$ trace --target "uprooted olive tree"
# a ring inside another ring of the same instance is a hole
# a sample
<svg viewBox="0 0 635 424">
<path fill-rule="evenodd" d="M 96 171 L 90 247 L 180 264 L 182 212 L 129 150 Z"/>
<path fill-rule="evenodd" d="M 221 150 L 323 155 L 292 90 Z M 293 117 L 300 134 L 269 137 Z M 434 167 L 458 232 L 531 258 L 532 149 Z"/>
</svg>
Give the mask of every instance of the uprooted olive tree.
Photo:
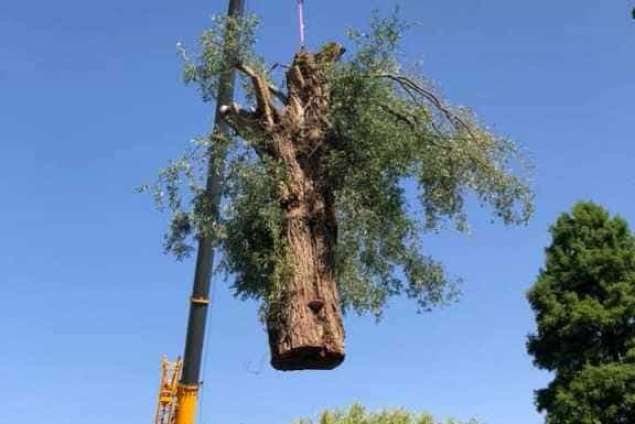
<svg viewBox="0 0 635 424">
<path fill-rule="evenodd" d="M 524 179 L 524 166 L 513 143 L 492 133 L 478 123 L 468 109 L 449 107 L 416 72 L 406 72 L 398 60 L 398 43 L 405 27 L 397 17 L 374 17 L 369 32 L 349 31 L 350 52 L 337 43 L 328 43 L 315 52 L 301 49 L 287 65 L 266 66 L 253 52 L 255 20 L 251 17 L 228 23 L 242 29 L 234 41 L 241 52 L 233 63 L 224 62 L 222 35 L 226 19 L 215 19 L 213 28 L 203 33 L 199 55 L 192 59 L 184 49 L 185 82 L 197 84 L 205 101 L 214 101 L 219 75 L 232 66 L 242 78 L 245 105 L 222 105 L 222 114 L 236 135 L 230 139 L 214 134 L 197 140 L 194 149 L 162 170 L 154 190 L 157 202 L 171 209 L 172 221 L 164 242 L 166 249 L 181 258 L 189 254 L 191 238 L 205 233 L 223 254 L 222 267 L 233 279 L 233 290 L 239 298 L 260 300 L 269 338 L 273 367 L 284 370 L 336 368 L 345 357 L 342 313 L 351 310 L 379 315 L 390 296 L 404 294 L 416 300 L 422 311 L 446 302 L 456 294 L 456 281 L 448 278 L 440 264 L 422 253 L 420 236 L 452 222 L 461 230 L 466 230 L 465 202 L 471 198 L 490 206 L 505 224 L 523 224 L 532 213 L 532 195 Z M 209 202 L 202 184 L 207 156 L 223 162 L 223 198 L 218 220 L 211 219 Z M 276 76 L 284 83 L 276 85 Z"/>
</svg>

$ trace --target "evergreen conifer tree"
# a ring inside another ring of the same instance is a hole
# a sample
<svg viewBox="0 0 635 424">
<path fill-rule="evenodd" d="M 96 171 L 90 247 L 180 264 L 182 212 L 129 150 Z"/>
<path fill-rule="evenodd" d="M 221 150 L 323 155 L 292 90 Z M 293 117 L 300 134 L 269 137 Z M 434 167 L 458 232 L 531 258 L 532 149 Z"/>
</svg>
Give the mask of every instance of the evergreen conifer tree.
<svg viewBox="0 0 635 424">
<path fill-rule="evenodd" d="M 594 203 L 582 202 L 575 205 L 571 213 L 564 213 L 551 228 L 552 243 L 546 250 L 546 265 L 527 297 L 536 316 L 537 332 L 529 337 L 528 350 L 537 366 L 553 372 L 555 377 L 548 387 L 537 391 L 536 401 L 538 409 L 546 412 L 546 422 L 556 424 L 606 424 L 635 423 L 635 240 L 626 222 L 619 217 L 610 217 L 607 211 Z"/>
</svg>

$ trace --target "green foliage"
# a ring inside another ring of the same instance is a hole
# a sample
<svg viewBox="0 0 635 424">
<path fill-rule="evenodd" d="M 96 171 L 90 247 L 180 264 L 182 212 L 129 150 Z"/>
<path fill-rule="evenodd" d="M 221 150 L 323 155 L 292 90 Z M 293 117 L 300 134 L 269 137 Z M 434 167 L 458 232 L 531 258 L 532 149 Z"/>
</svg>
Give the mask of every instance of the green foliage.
<svg viewBox="0 0 635 424">
<path fill-rule="evenodd" d="M 369 32 L 349 31 L 349 53 L 328 72 L 332 99 L 329 119 L 332 123 L 334 146 L 326 158 L 326 171 L 335 196 L 338 224 L 336 272 L 343 309 L 379 316 L 390 296 L 404 294 L 414 299 L 422 311 L 449 301 L 456 295 L 456 281 L 448 277 L 442 265 L 422 252 L 420 240 L 423 232 L 439 230 L 452 221 L 461 232 L 467 229 L 464 205 L 469 196 L 475 196 L 506 224 L 526 223 L 532 212 L 532 195 L 523 176 L 526 168 L 512 142 L 491 133 L 465 108 L 453 108 L 445 104 L 417 72 L 404 73 L 399 58 L 399 43 L 406 26 L 395 15 L 387 17 L 374 16 Z M 286 256 L 284 235 L 280 233 L 281 213 L 275 189 L 286 176 L 279 163 L 256 154 L 257 139 L 235 137 L 222 143 L 227 152 L 222 208 L 219 221 L 211 223 L 198 213 L 207 209 L 195 207 L 201 198 L 200 186 L 205 174 L 192 178 L 188 174 L 194 167 L 178 161 L 161 174 L 157 184 L 148 189 L 166 194 L 173 219 L 165 248 L 180 257 L 187 252 L 187 241 L 201 232 L 212 235 L 223 254 L 222 268 L 234 277 L 234 292 L 239 297 L 269 300 L 277 285 L 285 280 L 280 275 Z M 232 24 L 241 35 L 231 42 L 240 44 L 241 53 L 238 59 L 264 75 L 267 68 L 253 51 L 256 19 L 252 18 L 229 22 L 215 17 L 212 29 L 203 34 L 200 53 L 193 60 L 183 51 L 185 81 L 198 86 L 205 100 L 214 100 L 220 74 L 226 71 L 226 51 L 221 44 L 223 29 Z M 417 186 L 418 202 L 411 202 L 406 195 L 405 185 Z M 217 145 L 215 140 L 203 153 L 204 157 Z M 252 94 L 247 91 L 247 101 L 252 101 Z M 275 74 L 266 78 L 275 82 Z"/>
<path fill-rule="evenodd" d="M 477 420 L 471 420 L 467 422 L 462 422 L 451 419 L 442 422 L 436 420 L 430 415 L 426 413 L 416 414 L 402 409 L 386 410 L 378 412 L 368 412 L 362 405 L 356 404 L 346 410 L 326 411 L 322 412 L 318 420 L 314 424 L 478 424 Z M 313 420 L 299 420 L 295 424 L 313 424 Z"/>
<path fill-rule="evenodd" d="M 368 35 L 354 30 L 349 34 L 356 48 L 351 60 L 334 69 L 333 118 L 342 146 L 330 156 L 333 186 L 337 187 L 339 220 L 341 229 L 338 244 L 339 275 L 348 276 L 341 288 L 347 296 L 349 287 L 355 295 L 344 297 L 358 310 L 380 312 L 388 295 L 404 292 L 416 300 L 422 310 L 443 302 L 452 285 L 439 263 L 421 253 L 418 244 L 422 230 L 437 230 L 448 220 L 453 220 L 459 230 L 467 230 L 464 201 L 468 192 L 475 193 L 483 203 L 490 204 L 505 223 L 524 223 L 531 214 L 531 193 L 522 180 L 511 173 L 510 162 L 519 158 L 512 142 L 497 137 L 480 127 L 469 111 L 436 104 L 437 98 L 429 92 L 422 96 L 413 89 L 390 77 L 401 74 L 397 52 L 402 32 L 406 28 L 396 16 L 385 18 L 374 18 Z M 423 216 L 419 219 L 409 210 L 403 186 L 404 181 L 416 182 Z M 425 80 L 415 74 L 407 77 L 425 87 Z M 395 269 L 403 270 L 403 276 L 395 273 Z"/>
<path fill-rule="evenodd" d="M 167 166 L 160 171 L 155 183 L 151 185 L 146 184 L 139 187 L 138 192 L 150 192 L 157 208 L 162 212 L 169 210 L 171 218 L 168 230 L 164 236 L 164 245 L 165 251 L 174 254 L 177 259 L 181 260 L 190 255 L 193 250 L 189 239 L 192 234 L 210 234 L 212 239 L 220 239 L 219 226 L 210 220 L 210 213 L 202 213 L 209 200 L 205 195 L 205 182 L 202 176 L 207 166 L 205 159 L 207 157 L 206 152 L 215 151 L 219 145 L 211 143 L 207 138 L 193 139 L 191 148 L 180 157 L 169 162 Z M 215 229 L 216 233 L 212 233 Z"/>
<path fill-rule="evenodd" d="M 635 423 L 635 240 L 626 222 L 618 217 L 611 218 L 606 210 L 591 202 L 582 202 L 575 205 L 571 213 L 561 215 L 551 230 L 553 241 L 546 251 L 546 267 L 540 273 L 537 281 L 527 296 L 536 315 L 537 333 L 529 337 L 528 349 L 538 367 L 555 372 L 555 379 L 548 387 L 537 392 L 537 405 L 540 410 L 546 410 L 548 423 Z"/>
<path fill-rule="evenodd" d="M 194 59 L 190 58 L 187 51 L 181 44 L 177 44 L 178 52 L 184 62 L 183 77 L 185 83 L 198 85 L 203 101 L 215 101 L 219 88 L 219 79 L 225 72 L 230 72 L 238 62 L 260 63 L 260 59 L 253 53 L 253 46 L 255 42 L 255 31 L 259 22 L 258 18 L 252 14 L 239 17 L 230 17 L 219 15 L 214 15 L 209 29 L 204 31 L 198 41 L 202 52 Z"/>
</svg>

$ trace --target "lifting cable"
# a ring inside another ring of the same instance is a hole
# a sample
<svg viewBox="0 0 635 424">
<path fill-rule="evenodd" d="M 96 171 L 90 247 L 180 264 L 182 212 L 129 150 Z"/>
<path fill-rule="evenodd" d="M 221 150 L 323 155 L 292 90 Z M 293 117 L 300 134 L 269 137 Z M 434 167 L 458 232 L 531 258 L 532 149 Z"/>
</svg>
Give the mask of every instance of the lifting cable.
<svg viewBox="0 0 635 424">
<path fill-rule="evenodd" d="M 300 44 L 302 50 L 305 46 L 305 33 L 304 10 L 304 0 L 297 0 L 297 12 L 298 18 L 299 30 Z"/>
</svg>

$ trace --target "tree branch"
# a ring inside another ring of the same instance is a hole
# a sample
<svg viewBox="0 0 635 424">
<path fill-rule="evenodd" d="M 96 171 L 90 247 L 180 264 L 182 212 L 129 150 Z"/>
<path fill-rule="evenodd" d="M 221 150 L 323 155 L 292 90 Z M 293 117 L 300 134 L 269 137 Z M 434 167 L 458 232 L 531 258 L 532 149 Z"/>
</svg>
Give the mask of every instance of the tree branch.
<svg viewBox="0 0 635 424">
<path fill-rule="evenodd" d="M 277 112 L 271 100 L 271 94 L 269 91 L 268 84 L 261 75 L 248 66 L 242 63 L 237 63 L 236 69 L 251 78 L 256 98 L 256 113 L 261 119 L 261 123 L 264 129 L 269 130 L 274 127 L 274 112 Z"/>
<path fill-rule="evenodd" d="M 397 111 L 389 106 L 380 102 L 378 105 L 380 109 L 381 109 L 394 117 L 399 121 L 404 123 L 410 127 L 413 131 L 417 129 L 416 127 L 416 123 L 411 120 L 410 117 Z"/>
<path fill-rule="evenodd" d="M 458 116 L 449 110 L 435 94 L 410 78 L 399 74 L 384 73 L 380 74 L 369 75 L 369 77 L 389 79 L 398 84 L 411 98 L 415 102 L 420 104 L 420 100 L 419 96 L 423 98 L 443 114 L 446 119 L 457 131 L 464 130 L 475 140 L 478 138 L 473 134 L 471 126 Z"/>
<path fill-rule="evenodd" d="M 221 106 L 220 113 L 231 128 L 250 145 L 253 147 L 258 156 L 262 158 L 266 154 L 275 157 L 275 153 L 269 144 L 265 142 L 260 143 L 256 140 L 264 140 L 268 136 L 263 130 L 259 122 L 258 115 L 254 112 L 242 109 L 238 104 L 234 103 L 230 106 L 226 105 Z"/>
<path fill-rule="evenodd" d="M 267 81 L 260 75 L 254 70 L 248 66 L 243 64 L 237 64 L 236 69 L 251 78 L 258 78 L 262 78 L 262 84 L 267 87 L 271 94 L 276 97 L 280 101 L 286 104 L 288 99 L 286 94 L 280 89 Z"/>
<path fill-rule="evenodd" d="M 270 91 L 278 100 L 284 104 L 288 103 L 288 98 L 286 94 L 281 90 L 277 87 L 269 83 L 268 87 Z"/>
</svg>

